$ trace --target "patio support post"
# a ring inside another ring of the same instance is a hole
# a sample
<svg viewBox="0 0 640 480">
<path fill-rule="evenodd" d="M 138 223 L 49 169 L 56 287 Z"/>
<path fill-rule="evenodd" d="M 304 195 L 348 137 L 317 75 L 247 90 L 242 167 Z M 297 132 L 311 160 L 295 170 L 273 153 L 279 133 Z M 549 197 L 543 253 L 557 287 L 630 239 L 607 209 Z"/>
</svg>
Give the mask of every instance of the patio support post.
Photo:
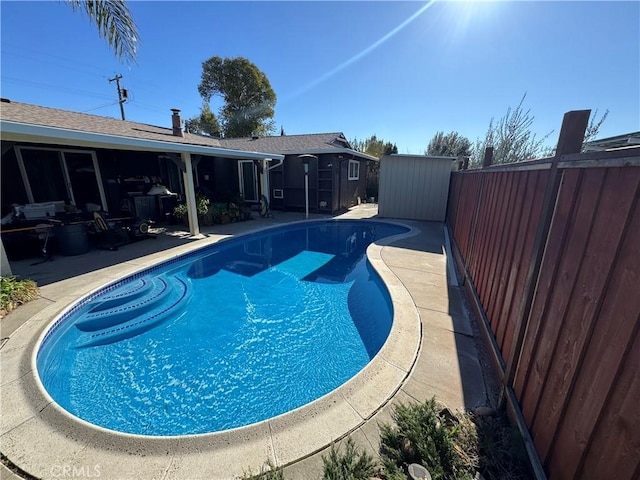
<svg viewBox="0 0 640 480">
<path fill-rule="evenodd" d="M 195 189 L 191 156 L 190 152 L 182 152 L 181 157 L 185 167 L 183 174 L 186 202 L 188 212 L 189 228 L 191 235 L 197 235 L 200 233 L 197 214 L 197 210 L 195 194 Z"/>
<path fill-rule="evenodd" d="M 269 164 L 270 158 L 264 158 L 262 161 L 262 170 L 260 173 L 261 184 L 262 194 L 268 202 L 269 206 L 271 202 L 270 196 L 269 175 Z"/>
</svg>

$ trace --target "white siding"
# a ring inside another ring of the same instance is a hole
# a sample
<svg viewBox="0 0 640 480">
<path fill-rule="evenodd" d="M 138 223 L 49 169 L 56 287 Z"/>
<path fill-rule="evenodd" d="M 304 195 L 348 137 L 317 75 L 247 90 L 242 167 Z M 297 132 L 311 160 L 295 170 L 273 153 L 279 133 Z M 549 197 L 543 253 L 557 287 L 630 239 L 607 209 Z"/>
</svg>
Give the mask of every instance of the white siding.
<svg viewBox="0 0 640 480">
<path fill-rule="evenodd" d="M 380 167 L 378 212 L 381 217 L 434 221 L 444 221 L 446 212 L 450 175 L 454 158 L 446 157 L 433 157 L 417 155 L 390 155 L 382 157 Z"/>
</svg>

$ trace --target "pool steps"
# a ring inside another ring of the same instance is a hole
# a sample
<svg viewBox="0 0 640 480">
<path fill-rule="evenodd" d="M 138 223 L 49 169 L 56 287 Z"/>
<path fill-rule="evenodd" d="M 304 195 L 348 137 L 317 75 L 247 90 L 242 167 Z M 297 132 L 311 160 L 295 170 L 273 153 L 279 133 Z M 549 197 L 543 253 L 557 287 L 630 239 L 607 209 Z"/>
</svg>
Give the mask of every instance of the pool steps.
<svg viewBox="0 0 640 480">
<path fill-rule="evenodd" d="M 116 289 L 116 292 L 111 292 L 100 299 L 100 303 L 90 309 L 91 312 L 96 312 L 117 306 L 133 300 L 142 296 L 152 288 L 154 284 L 152 280 L 140 278 L 133 282 L 126 290 Z"/>
<path fill-rule="evenodd" d="M 112 292 L 74 324 L 81 333 L 76 344 L 76 348 L 82 348 L 109 344 L 136 336 L 149 330 L 176 313 L 187 304 L 191 294 L 188 281 L 176 275 L 170 276 L 164 276 L 148 279 L 139 279 L 125 290 Z"/>
<path fill-rule="evenodd" d="M 81 348 L 104 345 L 131 338 L 147 331 L 179 311 L 181 307 L 185 306 L 190 295 L 189 281 L 176 275 L 163 275 L 153 278 L 141 278 L 122 289 L 118 289 L 106 295 L 79 320 L 74 325 L 81 333 L 76 344 L 76 348 Z M 330 262 L 334 255 L 319 252 L 303 251 L 294 257 L 272 267 L 273 270 L 299 279 L 303 278 Z"/>
<path fill-rule="evenodd" d="M 299 280 L 303 279 L 307 276 L 321 268 L 333 259 L 336 255 L 325 253 L 305 250 L 291 258 L 280 263 L 271 268 L 273 269 L 271 270 L 280 272 L 286 275 L 290 275 Z"/>
</svg>

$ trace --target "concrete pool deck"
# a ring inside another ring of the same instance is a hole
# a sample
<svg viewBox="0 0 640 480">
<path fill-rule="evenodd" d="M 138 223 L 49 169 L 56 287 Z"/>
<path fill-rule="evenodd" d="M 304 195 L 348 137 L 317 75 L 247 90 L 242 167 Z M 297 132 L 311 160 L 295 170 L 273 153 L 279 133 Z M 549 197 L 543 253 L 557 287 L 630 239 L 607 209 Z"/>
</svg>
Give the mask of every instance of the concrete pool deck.
<svg viewBox="0 0 640 480">
<path fill-rule="evenodd" d="M 81 423 L 56 406 L 38 387 L 31 362 L 37 338 L 58 314 L 74 301 L 102 285 L 157 262 L 233 235 L 302 219 L 300 214 L 275 214 L 276 218 L 205 228 L 197 239 L 183 232 L 165 232 L 156 240 L 126 245 L 116 252 L 96 251 L 75 257 L 56 257 L 54 261 L 31 266 L 35 260 L 12 262 L 14 273 L 37 280 L 40 286 L 40 298 L 14 311 L 0 322 L 2 341 L 0 349 L 0 451 L 3 455 L 2 478 L 16 478 L 6 465 L 37 478 L 83 477 L 96 478 L 218 479 L 233 478 L 251 470 L 255 474 L 266 460 L 285 466 L 285 479 L 316 479 L 322 477 L 322 455 L 326 455 L 329 443 L 349 437 L 373 455 L 378 455 L 379 423 L 390 421 L 393 406 L 399 402 L 423 401 L 434 396 L 452 410 L 472 409 L 482 405 L 494 406 L 498 389 L 483 351 L 482 339 L 465 307 L 461 289 L 456 286 L 455 274 L 448 269 L 443 225 L 439 223 L 397 220 L 413 228 L 413 232 L 389 244 L 372 245 L 368 251 L 371 262 L 386 282 L 394 302 L 395 315 L 393 332 L 380 354 L 359 374 L 342 387 L 316 401 L 287 414 L 248 427 L 215 434 L 175 438 L 153 438 L 122 435 Z M 376 205 L 365 204 L 338 218 L 367 218 L 377 215 Z"/>
</svg>

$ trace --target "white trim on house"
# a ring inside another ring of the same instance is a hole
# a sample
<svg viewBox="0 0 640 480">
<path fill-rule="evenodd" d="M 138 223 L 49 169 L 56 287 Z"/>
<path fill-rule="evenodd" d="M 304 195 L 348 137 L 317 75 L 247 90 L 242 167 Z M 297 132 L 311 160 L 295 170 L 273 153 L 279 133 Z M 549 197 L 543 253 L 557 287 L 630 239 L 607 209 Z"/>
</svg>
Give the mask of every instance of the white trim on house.
<svg viewBox="0 0 640 480">
<path fill-rule="evenodd" d="M 349 160 L 348 165 L 348 181 L 355 181 L 359 180 L 360 176 L 360 162 L 357 160 Z M 353 170 L 352 172 L 352 168 L 353 166 Z"/>
</svg>

